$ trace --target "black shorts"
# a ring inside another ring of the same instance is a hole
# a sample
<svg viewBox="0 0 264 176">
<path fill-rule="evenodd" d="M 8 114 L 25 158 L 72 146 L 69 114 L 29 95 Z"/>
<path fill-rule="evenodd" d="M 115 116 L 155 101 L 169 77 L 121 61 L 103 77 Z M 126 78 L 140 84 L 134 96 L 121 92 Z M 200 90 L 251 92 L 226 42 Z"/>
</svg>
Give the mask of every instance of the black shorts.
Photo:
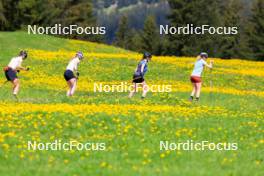
<svg viewBox="0 0 264 176">
<path fill-rule="evenodd" d="M 133 81 L 131 82 L 136 83 L 143 83 L 145 81 L 144 78 L 144 77 L 136 75 L 133 75 Z"/>
<path fill-rule="evenodd" d="M 73 75 L 75 74 L 70 70 L 66 70 L 64 73 L 64 77 L 66 81 L 68 81 L 74 78 L 77 78 Z"/>
<path fill-rule="evenodd" d="M 10 68 L 7 68 L 9 69 L 5 71 L 5 75 L 7 80 L 9 81 L 13 81 L 18 78 L 17 76 L 17 72 L 14 70 Z"/>
</svg>

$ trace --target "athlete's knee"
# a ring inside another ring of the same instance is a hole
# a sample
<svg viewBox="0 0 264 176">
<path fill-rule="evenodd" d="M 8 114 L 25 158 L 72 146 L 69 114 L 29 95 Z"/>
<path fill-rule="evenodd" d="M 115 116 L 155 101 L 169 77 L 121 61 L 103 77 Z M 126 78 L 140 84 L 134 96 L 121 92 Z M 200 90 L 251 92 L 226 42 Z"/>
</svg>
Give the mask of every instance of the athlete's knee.
<svg viewBox="0 0 264 176">
<path fill-rule="evenodd" d="M 144 84 L 146 85 L 143 85 L 143 89 L 144 91 L 148 91 L 149 90 L 148 85 Z"/>
<path fill-rule="evenodd" d="M 19 85 L 19 80 L 18 79 L 14 79 L 13 82 L 13 83 L 15 86 Z"/>
</svg>

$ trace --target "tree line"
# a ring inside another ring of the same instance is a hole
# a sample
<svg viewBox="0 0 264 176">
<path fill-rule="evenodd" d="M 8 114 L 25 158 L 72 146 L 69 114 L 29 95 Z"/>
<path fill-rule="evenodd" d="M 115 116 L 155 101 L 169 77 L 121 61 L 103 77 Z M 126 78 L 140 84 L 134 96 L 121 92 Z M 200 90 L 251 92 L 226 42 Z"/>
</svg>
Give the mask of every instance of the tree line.
<svg viewBox="0 0 264 176">
<path fill-rule="evenodd" d="M 156 17 L 156 22 L 158 25 L 163 24 L 167 24 L 168 22 L 167 17 L 169 13 L 169 6 L 166 0 L 140 0 L 132 1 L 134 0 L 121 1 L 113 0 L 113 2 L 105 0 L 96 1 L 94 9 L 95 9 L 95 13 L 98 25 L 106 27 L 108 31 L 104 37 L 106 43 L 110 44 L 114 41 L 115 35 L 119 25 L 121 18 L 125 15 L 128 19 L 129 23 L 129 27 L 137 30 L 139 29 L 143 29 L 144 22 L 147 16 L 152 15 Z M 103 7 L 108 3 L 112 5 L 108 7 Z M 121 7 L 118 3 L 122 3 Z"/>
<path fill-rule="evenodd" d="M 148 51 L 156 55 L 193 56 L 202 51 L 208 52 L 210 56 L 228 59 L 231 58 L 241 58 L 259 60 L 264 60 L 264 0 L 255 0 L 249 15 L 246 16 L 242 13 L 243 7 L 240 0 L 168 0 L 167 2 L 170 8 L 169 14 L 166 19 L 169 26 L 184 26 L 191 23 L 195 26 L 200 26 L 206 24 L 212 26 L 237 26 L 240 32 L 236 35 L 212 35 L 208 34 L 202 35 L 159 35 L 160 16 L 147 16 L 143 25 L 140 22 L 140 27 L 131 27 L 131 24 L 139 23 L 133 18 L 128 18 L 124 12 L 117 25 L 118 31 L 109 31 L 114 34 L 113 44 L 126 49 L 139 52 Z M 51 26 L 55 24 L 61 24 L 65 26 L 72 24 L 76 24 L 80 26 L 91 26 L 97 24 L 94 5 L 99 6 L 101 2 L 108 2 L 108 5 L 116 3 L 121 7 L 134 2 L 130 0 L 123 1 L 107 0 L 97 1 L 97 5 L 91 0 L 61 0 L 57 1 L 51 0 L 0 0 L 0 30 L 5 31 L 11 31 L 23 29 L 28 25 Z M 66 37 L 87 40 L 105 42 L 105 38 L 86 35 L 71 35 Z M 156 3 L 160 0 L 144 0 L 144 2 L 151 3 Z M 136 13 L 135 15 L 139 16 L 144 13 Z"/>
<path fill-rule="evenodd" d="M 93 3 L 96 8 L 107 8 L 114 4 L 117 5 L 118 8 L 127 7 L 127 6 L 136 4 L 141 3 L 146 3 L 150 4 L 151 3 L 156 3 L 161 1 L 159 0 L 93 0 Z"/>
<path fill-rule="evenodd" d="M 187 0 L 168 0 L 171 11 L 168 17 L 171 26 L 184 26 L 188 24 L 192 24 L 195 26 L 201 26 L 206 24 L 212 26 L 238 26 L 238 35 L 212 35 L 208 34 L 200 35 L 159 35 L 159 26 L 157 26 L 155 16 L 148 16 L 145 21 L 143 30 L 129 29 L 129 19 L 124 15 L 120 21 L 114 44 L 120 47 L 139 52 L 146 51 L 152 52 L 153 54 L 160 55 L 193 56 L 202 51 L 208 52 L 211 57 L 217 57 L 225 59 L 235 58 L 250 59 L 264 61 L 264 0 L 256 0 L 251 10 L 251 15 L 247 18 L 243 17 L 243 13 L 240 13 L 243 7 L 240 0 L 228 0 L 224 1 L 210 0 L 195 0 L 191 1 Z"/>
<path fill-rule="evenodd" d="M 0 0 L 0 31 L 13 31 L 22 29 L 27 27 L 27 25 L 39 25 L 44 27 L 48 27 L 56 24 L 60 24 L 63 26 L 67 26 L 73 24 L 84 27 L 85 26 L 89 26 L 95 24 L 96 20 L 93 14 L 93 7 L 91 1 L 83 0 L 60 0 L 56 1 L 52 0 Z M 93 40 L 94 38 L 90 36 L 84 35 L 72 35 L 66 37 L 84 39 L 89 40 Z"/>
</svg>

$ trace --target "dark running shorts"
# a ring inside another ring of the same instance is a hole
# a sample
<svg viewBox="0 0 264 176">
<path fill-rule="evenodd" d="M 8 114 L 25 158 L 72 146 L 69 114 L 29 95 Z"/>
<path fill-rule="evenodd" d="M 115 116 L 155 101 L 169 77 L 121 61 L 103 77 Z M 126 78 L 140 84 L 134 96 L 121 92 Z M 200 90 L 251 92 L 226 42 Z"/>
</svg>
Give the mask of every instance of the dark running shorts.
<svg viewBox="0 0 264 176">
<path fill-rule="evenodd" d="M 131 82 L 136 83 L 143 83 L 145 81 L 143 77 L 142 76 L 134 75 L 133 76 L 133 81 Z"/>
<path fill-rule="evenodd" d="M 66 70 L 64 73 L 64 77 L 66 81 L 68 81 L 74 78 L 75 78 L 75 77 L 72 71 L 70 70 Z"/>
<path fill-rule="evenodd" d="M 190 79 L 192 83 L 201 83 L 202 82 L 201 77 L 195 76 L 191 76 Z"/>
<path fill-rule="evenodd" d="M 9 69 L 5 71 L 5 75 L 7 80 L 9 81 L 13 81 L 18 78 L 17 76 L 17 72 L 10 68 L 7 68 Z"/>
</svg>

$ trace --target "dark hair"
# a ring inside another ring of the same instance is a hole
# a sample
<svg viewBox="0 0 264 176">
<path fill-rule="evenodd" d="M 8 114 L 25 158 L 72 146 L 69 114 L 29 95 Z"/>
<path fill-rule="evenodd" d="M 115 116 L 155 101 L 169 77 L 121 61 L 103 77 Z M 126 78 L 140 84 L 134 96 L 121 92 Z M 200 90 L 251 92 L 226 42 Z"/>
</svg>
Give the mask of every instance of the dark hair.
<svg viewBox="0 0 264 176">
<path fill-rule="evenodd" d="M 143 59 L 150 58 L 152 57 L 151 53 L 147 52 L 144 52 L 143 57 Z"/>
<path fill-rule="evenodd" d="M 22 56 L 23 58 L 27 58 L 27 54 L 28 55 L 26 51 L 22 50 L 21 52 L 20 50 L 19 56 Z"/>
</svg>

